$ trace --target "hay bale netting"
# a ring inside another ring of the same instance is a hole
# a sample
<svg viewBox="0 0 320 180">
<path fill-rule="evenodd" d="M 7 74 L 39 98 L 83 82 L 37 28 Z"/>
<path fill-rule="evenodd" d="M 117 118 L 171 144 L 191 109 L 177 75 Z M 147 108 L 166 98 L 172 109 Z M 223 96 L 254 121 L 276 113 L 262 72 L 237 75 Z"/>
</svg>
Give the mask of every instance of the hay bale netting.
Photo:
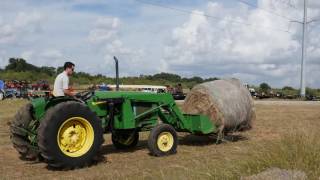
<svg viewBox="0 0 320 180">
<path fill-rule="evenodd" d="M 224 80 L 219 80 L 203 83 L 195 86 L 188 94 L 186 98 L 182 108 L 185 113 L 192 114 L 201 114 L 209 116 L 212 121 L 219 127 L 220 131 L 228 132 L 233 131 L 241 131 L 251 129 L 252 125 L 252 122 L 255 118 L 255 113 L 253 101 L 251 96 L 249 92 L 246 87 L 244 87 L 240 81 L 236 79 L 226 79 Z"/>
</svg>

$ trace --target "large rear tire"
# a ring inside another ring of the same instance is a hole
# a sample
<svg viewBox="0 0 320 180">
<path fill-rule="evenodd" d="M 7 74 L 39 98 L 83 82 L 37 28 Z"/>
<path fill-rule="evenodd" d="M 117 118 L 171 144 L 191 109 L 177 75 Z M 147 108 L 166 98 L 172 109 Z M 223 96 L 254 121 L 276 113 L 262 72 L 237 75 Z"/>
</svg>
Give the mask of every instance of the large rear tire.
<svg viewBox="0 0 320 180">
<path fill-rule="evenodd" d="M 22 129 L 28 129 L 30 122 L 33 120 L 32 115 L 32 106 L 31 104 L 27 104 L 19 109 L 10 125 L 10 131 L 11 133 L 10 138 L 12 142 L 15 149 L 19 152 L 20 156 L 21 159 L 26 160 L 36 160 L 39 154 L 38 150 L 32 146 L 28 136 L 27 132 Z"/>
<path fill-rule="evenodd" d="M 38 143 L 41 154 L 50 167 L 69 169 L 79 168 L 91 165 L 92 163 L 96 162 L 99 150 L 103 142 L 103 130 L 101 120 L 84 104 L 77 102 L 63 102 L 49 109 L 39 127 L 38 132 Z"/>
</svg>

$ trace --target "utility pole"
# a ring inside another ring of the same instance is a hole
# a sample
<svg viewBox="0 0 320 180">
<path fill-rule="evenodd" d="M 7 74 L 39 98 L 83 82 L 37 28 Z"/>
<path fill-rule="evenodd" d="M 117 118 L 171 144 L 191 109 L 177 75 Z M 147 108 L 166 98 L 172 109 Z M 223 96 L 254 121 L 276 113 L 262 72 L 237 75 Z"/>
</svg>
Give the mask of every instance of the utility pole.
<svg viewBox="0 0 320 180">
<path fill-rule="evenodd" d="M 302 44 L 301 69 L 300 89 L 300 95 L 301 97 L 305 97 L 306 93 L 306 88 L 305 71 L 307 55 L 306 46 L 307 48 L 307 28 L 308 24 L 313 22 L 320 21 L 320 19 L 319 18 L 315 19 L 311 19 L 310 21 L 307 21 L 307 14 L 308 0 L 304 0 L 304 9 L 303 20 L 302 22 L 298 21 L 290 21 L 297 23 L 302 24 L 303 29 L 302 33 Z"/>
<path fill-rule="evenodd" d="M 302 22 L 303 27 L 302 42 L 302 49 L 301 72 L 300 89 L 300 95 L 301 97 L 305 97 L 305 89 L 306 91 L 305 84 L 305 74 L 306 56 L 306 44 L 307 36 L 306 38 L 307 28 L 307 0 L 304 0 L 304 9 L 303 24 Z"/>
</svg>

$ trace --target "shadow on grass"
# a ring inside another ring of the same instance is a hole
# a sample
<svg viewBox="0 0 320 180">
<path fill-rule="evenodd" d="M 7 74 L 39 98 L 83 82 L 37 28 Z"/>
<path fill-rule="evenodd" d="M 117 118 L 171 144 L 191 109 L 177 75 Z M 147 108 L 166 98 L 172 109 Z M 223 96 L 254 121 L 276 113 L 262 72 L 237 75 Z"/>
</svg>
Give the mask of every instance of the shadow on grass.
<svg viewBox="0 0 320 180">
<path fill-rule="evenodd" d="M 202 136 L 189 134 L 182 136 L 178 136 L 179 144 L 177 145 L 196 146 L 204 146 L 213 144 L 217 144 L 242 141 L 248 140 L 248 138 L 244 136 L 240 135 L 229 135 L 225 136 L 223 141 L 217 141 L 217 137 L 215 136 Z M 148 148 L 148 140 L 140 140 L 137 146 L 133 148 L 129 149 L 121 150 L 117 149 L 111 144 L 104 144 L 101 149 L 101 153 L 102 155 L 106 155 L 116 153 L 122 153 L 133 152 Z"/>
<path fill-rule="evenodd" d="M 116 153 L 123 153 L 134 152 L 143 149 L 147 148 L 147 140 L 141 140 L 143 141 L 139 141 L 138 145 L 134 148 L 129 149 L 125 150 L 119 150 L 115 148 L 112 144 L 103 144 L 98 154 L 91 163 L 88 163 L 88 165 L 81 167 L 69 168 L 53 167 L 48 165 L 45 167 L 49 170 L 54 171 L 66 171 L 84 168 L 87 167 L 91 167 L 101 163 L 109 163 L 108 159 L 108 155 Z"/>
<path fill-rule="evenodd" d="M 67 171 L 80 169 L 85 168 L 92 167 L 97 165 L 101 163 L 108 163 L 107 159 L 108 158 L 102 155 L 104 154 L 99 153 L 92 161 L 92 162 L 86 164 L 86 165 L 75 167 L 69 168 L 71 167 L 58 167 L 60 166 L 56 167 L 47 165 L 46 168 L 51 171 Z"/>
<path fill-rule="evenodd" d="M 182 137 L 180 137 L 179 142 L 180 145 L 195 146 L 204 146 L 213 144 L 217 144 L 233 142 L 243 141 L 248 140 L 248 138 L 244 136 L 240 135 L 230 135 L 224 136 L 223 140 L 218 140 L 217 136 L 211 135 L 213 136 L 208 136 L 194 135 L 190 134 Z"/>
<path fill-rule="evenodd" d="M 134 152 L 139 150 L 146 149 L 148 148 L 147 143 L 148 145 L 148 141 L 146 140 L 140 140 L 137 145 L 136 147 L 128 149 L 122 149 L 124 150 L 117 149 L 111 144 L 104 144 L 101 149 L 101 154 L 104 155 L 112 154 L 117 153 L 121 153 Z"/>
<path fill-rule="evenodd" d="M 225 136 L 223 141 L 217 141 L 217 137 L 215 136 L 203 136 L 188 134 L 189 135 L 178 136 L 179 144 L 179 145 L 194 146 L 205 146 L 215 144 L 243 141 L 249 139 L 245 137 L 240 135 L 231 135 Z M 103 144 L 100 150 L 99 156 L 97 156 L 93 162 L 89 165 L 86 167 L 90 167 L 96 165 L 100 163 L 109 163 L 108 160 L 108 155 L 116 153 L 118 154 L 121 153 L 132 153 L 136 151 L 147 149 L 148 149 L 148 140 L 140 140 L 137 145 L 136 147 L 128 149 L 121 150 L 117 149 L 111 144 Z M 71 170 L 73 169 L 63 169 L 47 166 L 47 169 L 55 171 L 60 171 Z M 151 155 L 150 153 L 147 154 Z"/>
</svg>

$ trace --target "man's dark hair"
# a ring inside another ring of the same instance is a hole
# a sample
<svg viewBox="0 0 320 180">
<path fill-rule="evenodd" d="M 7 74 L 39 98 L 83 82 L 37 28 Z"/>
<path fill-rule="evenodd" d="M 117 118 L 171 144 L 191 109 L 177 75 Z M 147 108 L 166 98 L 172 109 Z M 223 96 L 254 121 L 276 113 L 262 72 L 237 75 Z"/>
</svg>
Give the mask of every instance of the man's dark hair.
<svg viewBox="0 0 320 180">
<path fill-rule="evenodd" d="M 71 62 L 65 62 L 64 66 L 64 70 L 66 70 L 68 68 L 73 68 L 71 67 L 75 66 L 75 64 Z"/>
</svg>

